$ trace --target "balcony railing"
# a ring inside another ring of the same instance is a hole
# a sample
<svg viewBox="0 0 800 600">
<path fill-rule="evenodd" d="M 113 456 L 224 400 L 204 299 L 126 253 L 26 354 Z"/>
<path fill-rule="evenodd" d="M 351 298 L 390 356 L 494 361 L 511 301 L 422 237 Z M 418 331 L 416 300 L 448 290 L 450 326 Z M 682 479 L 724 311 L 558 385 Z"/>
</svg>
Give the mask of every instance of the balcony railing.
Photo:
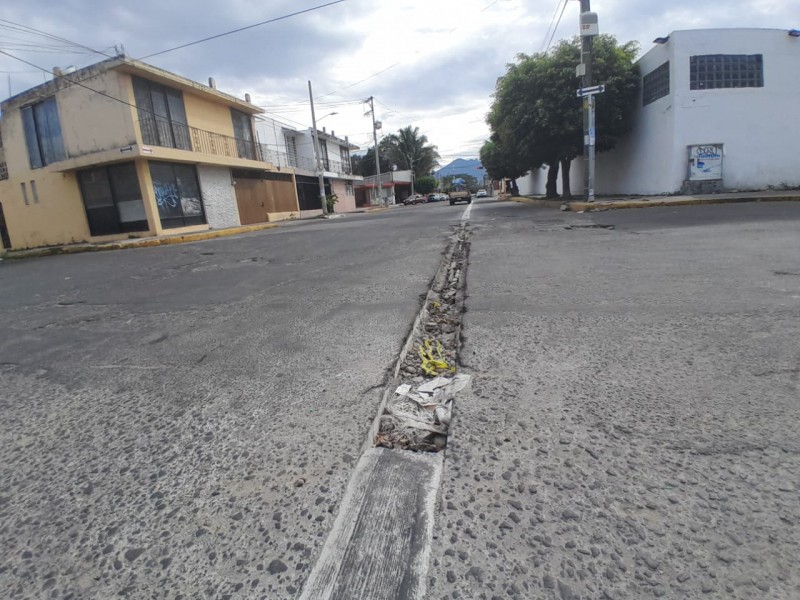
<svg viewBox="0 0 800 600">
<path fill-rule="evenodd" d="M 238 158 L 260 161 L 284 168 L 295 168 L 310 171 L 316 171 L 316 161 L 311 158 L 285 153 L 267 145 L 244 139 L 232 137 L 161 119 L 147 119 L 138 121 L 144 144 L 149 145 L 180 149 L 227 157 Z M 352 175 L 352 166 L 348 163 L 331 160 L 323 160 L 324 171 Z"/>
</svg>

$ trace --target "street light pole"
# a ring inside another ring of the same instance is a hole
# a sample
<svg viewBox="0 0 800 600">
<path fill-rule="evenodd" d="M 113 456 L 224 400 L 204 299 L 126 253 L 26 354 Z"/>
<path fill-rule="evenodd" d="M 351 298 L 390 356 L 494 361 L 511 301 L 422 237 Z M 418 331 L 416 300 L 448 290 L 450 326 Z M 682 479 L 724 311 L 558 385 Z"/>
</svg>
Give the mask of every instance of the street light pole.
<svg viewBox="0 0 800 600">
<path fill-rule="evenodd" d="M 374 99 L 371 95 L 369 98 L 372 120 L 375 155 L 376 171 L 376 200 L 380 203 L 381 195 L 381 177 L 377 136 L 377 124 L 375 116 Z"/>
<path fill-rule="evenodd" d="M 584 158 L 584 199 L 589 202 L 594 202 L 595 156 L 595 95 L 589 95 L 582 98 L 583 106 Z M 582 67 L 582 88 L 588 88 L 592 86 L 592 56 L 593 38 L 597 33 L 597 18 L 591 11 L 590 0 L 580 0 L 581 7 L 580 28 L 582 47 L 581 63 Z"/>
<path fill-rule="evenodd" d="M 314 104 L 311 81 L 309 79 L 308 83 L 312 121 L 312 134 L 314 145 L 318 179 L 320 200 L 323 216 L 328 216 L 327 200 L 325 192 L 324 179 L 320 154 L 320 145 L 315 114 Z"/>
</svg>

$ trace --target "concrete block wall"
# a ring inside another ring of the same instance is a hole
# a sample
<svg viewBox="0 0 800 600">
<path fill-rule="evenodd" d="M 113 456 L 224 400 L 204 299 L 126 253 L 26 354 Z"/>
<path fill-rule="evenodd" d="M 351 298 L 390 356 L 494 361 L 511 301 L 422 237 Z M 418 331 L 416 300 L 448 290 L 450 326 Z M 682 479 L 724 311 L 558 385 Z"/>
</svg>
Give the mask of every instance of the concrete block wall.
<svg viewBox="0 0 800 600">
<path fill-rule="evenodd" d="M 207 221 L 211 228 L 222 228 L 238 226 L 241 224 L 235 194 L 235 188 L 232 183 L 231 173 L 229 167 L 223 167 L 204 165 L 198 165 L 197 170 Z"/>
</svg>

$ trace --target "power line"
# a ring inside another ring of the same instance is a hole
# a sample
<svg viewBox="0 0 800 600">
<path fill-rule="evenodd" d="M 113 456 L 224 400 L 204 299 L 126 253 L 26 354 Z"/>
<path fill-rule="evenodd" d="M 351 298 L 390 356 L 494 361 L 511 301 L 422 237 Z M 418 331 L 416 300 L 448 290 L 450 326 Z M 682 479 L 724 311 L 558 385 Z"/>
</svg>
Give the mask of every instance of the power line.
<svg viewBox="0 0 800 600">
<path fill-rule="evenodd" d="M 554 38 L 561 20 L 568 4 L 568 0 L 564 0 L 563 7 L 553 30 L 549 41 L 545 50 L 545 52 L 548 50 Z"/>
<path fill-rule="evenodd" d="M 54 40 L 62 42 L 70 46 L 78 47 L 93 53 L 101 54 L 111 59 L 111 56 L 102 52 L 76 42 L 67 39 L 29 26 L 4 19 L 0 19 L 0 23 L 4 23 L 7 25 L 0 25 L 0 26 L 10 30 L 26 33 L 30 33 Z"/>
<path fill-rule="evenodd" d="M 292 17 L 311 12 L 347 1 L 348 0 L 332 0 L 334 1 L 312 7 L 246 26 L 211 36 L 170 48 L 153 53 L 140 58 L 142 60 L 198 44 L 264 25 L 291 18 Z"/>
</svg>

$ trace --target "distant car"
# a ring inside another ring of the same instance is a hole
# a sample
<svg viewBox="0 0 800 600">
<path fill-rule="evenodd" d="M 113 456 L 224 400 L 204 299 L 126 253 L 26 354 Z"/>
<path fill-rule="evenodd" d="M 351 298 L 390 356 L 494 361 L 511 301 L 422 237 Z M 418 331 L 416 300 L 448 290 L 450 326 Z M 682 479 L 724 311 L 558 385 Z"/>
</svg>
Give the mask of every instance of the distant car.
<svg viewBox="0 0 800 600">
<path fill-rule="evenodd" d="M 477 199 L 478 198 L 487 197 L 487 193 L 485 189 L 479 189 L 476 194 Z"/>
<path fill-rule="evenodd" d="M 403 205 L 413 205 L 427 202 L 426 201 L 426 197 L 420 194 L 415 194 L 417 195 L 410 196 L 403 201 Z"/>
<path fill-rule="evenodd" d="M 472 200 L 472 196 L 468 190 L 456 190 L 449 193 L 449 202 L 451 206 L 459 202 L 463 201 L 471 204 Z"/>
<path fill-rule="evenodd" d="M 435 193 L 429 193 L 427 197 L 427 202 L 435 202 L 439 201 L 439 195 Z"/>
</svg>

